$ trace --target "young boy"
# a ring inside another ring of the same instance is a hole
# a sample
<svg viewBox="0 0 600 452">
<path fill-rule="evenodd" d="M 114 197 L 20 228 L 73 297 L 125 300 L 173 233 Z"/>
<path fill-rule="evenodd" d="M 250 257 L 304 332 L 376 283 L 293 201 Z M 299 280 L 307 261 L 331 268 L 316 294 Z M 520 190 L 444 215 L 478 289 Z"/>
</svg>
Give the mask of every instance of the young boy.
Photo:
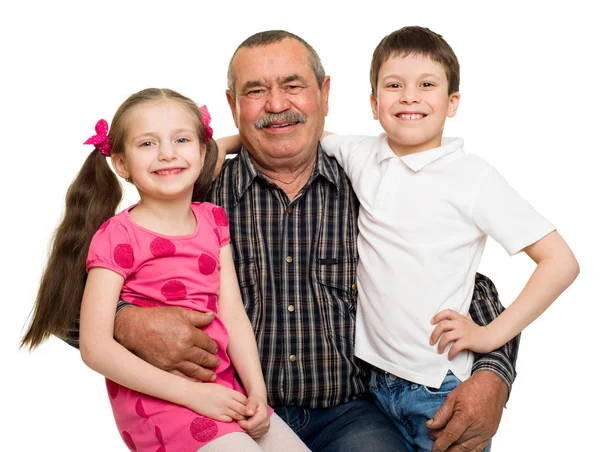
<svg viewBox="0 0 600 452">
<path fill-rule="evenodd" d="M 576 279 L 579 269 L 576 259 L 553 225 L 535 211 L 500 175 L 492 166 L 477 156 L 464 154 L 462 138 L 442 138 L 445 119 L 456 115 L 459 103 L 459 64 L 453 50 L 440 35 L 421 27 L 405 27 L 385 37 L 375 49 L 371 65 L 371 103 L 374 119 L 379 120 L 385 133 L 377 137 L 327 135 L 321 142 L 325 152 L 335 157 L 350 179 L 360 202 L 359 231 L 358 303 L 355 354 L 373 366 L 371 388 L 381 409 L 389 415 L 405 437 L 409 450 L 431 451 L 432 444 L 426 424 L 443 402 L 446 395 L 470 375 L 474 352 L 487 353 L 506 343 L 539 316 Z M 506 311 L 487 327 L 480 327 L 467 317 L 477 269 L 488 235 L 499 242 L 511 256 L 522 250 L 538 264 L 527 285 Z"/>
</svg>

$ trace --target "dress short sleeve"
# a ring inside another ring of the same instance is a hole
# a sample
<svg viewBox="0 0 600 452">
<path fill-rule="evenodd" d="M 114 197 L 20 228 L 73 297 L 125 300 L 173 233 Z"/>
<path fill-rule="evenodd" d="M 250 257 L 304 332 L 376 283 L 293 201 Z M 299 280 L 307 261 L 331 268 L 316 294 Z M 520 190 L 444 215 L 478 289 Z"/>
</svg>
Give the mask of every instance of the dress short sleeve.
<svg viewBox="0 0 600 452">
<path fill-rule="evenodd" d="M 198 209 L 205 215 L 212 226 L 214 234 L 215 234 L 220 247 L 222 247 L 230 243 L 230 235 L 228 217 L 225 209 L 208 202 L 205 202 L 200 205 L 195 207 Z"/>
<path fill-rule="evenodd" d="M 86 272 L 95 267 L 100 267 L 109 269 L 114 271 L 122 276 L 126 279 L 132 274 L 135 260 L 134 252 L 129 235 L 125 227 L 112 217 L 101 226 L 92 239 L 90 246 L 86 263 Z"/>
</svg>

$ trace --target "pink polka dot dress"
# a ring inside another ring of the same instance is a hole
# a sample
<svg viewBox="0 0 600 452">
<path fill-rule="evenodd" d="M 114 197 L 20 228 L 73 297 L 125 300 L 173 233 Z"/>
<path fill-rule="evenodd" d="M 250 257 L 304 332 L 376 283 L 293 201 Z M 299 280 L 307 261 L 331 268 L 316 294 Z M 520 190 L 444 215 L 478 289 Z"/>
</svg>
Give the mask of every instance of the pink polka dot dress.
<svg viewBox="0 0 600 452">
<path fill-rule="evenodd" d="M 87 261 L 87 268 L 102 267 L 115 271 L 125 278 L 121 296 L 123 300 L 138 306 L 179 306 L 204 312 L 213 311 L 217 314 L 215 320 L 203 330 L 218 344 L 218 356 L 221 362 L 216 371 L 218 383 L 243 393 L 243 389 L 234 376 L 234 369 L 227 354 L 228 335 L 225 327 L 219 317 L 217 299 L 219 291 L 220 248 L 230 242 L 227 216 L 222 208 L 209 203 L 192 203 L 192 208 L 197 220 L 196 230 L 191 235 L 179 236 L 166 236 L 153 232 L 135 224 L 129 214 L 129 208 L 104 223 L 92 239 Z M 130 390 L 107 379 L 106 384 L 116 423 L 123 440 L 131 451 L 144 452 L 182 452 L 195 451 L 210 441 L 227 433 L 244 431 L 236 422 L 224 423 L 202 416 L 187 408 Z"/>
</svg>

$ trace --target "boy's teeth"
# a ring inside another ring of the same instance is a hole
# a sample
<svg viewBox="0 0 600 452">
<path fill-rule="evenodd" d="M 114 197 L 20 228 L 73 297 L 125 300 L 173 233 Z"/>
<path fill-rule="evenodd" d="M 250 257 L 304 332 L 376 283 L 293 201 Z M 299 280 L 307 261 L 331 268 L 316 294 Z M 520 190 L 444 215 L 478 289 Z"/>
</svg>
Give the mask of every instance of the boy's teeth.
<svg viewBox="0 0 600 452">
<path fill-rule="evenodd" d="M 402 114 L 400 115 L 401 119 L 419 119 L 423 118 L 423 114 Z"/>
</svg>

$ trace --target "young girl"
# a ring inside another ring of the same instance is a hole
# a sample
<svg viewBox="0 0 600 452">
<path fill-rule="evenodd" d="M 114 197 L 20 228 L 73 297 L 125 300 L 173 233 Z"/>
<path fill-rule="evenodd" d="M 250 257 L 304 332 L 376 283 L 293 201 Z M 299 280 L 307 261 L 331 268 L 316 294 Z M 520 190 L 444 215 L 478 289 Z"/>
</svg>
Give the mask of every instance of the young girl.
<svg viewBox="0 0 600 452">
<path fill-rule="evenodd" d="M 131 451 L 179 451 L 280 450 L 284 441 L 286 450 L 308 450 L 267 404 L 265 387 L 252 328 L 242 303 L 229 244 L 228 220 L 224 209 L 211 204 L 191 202 L 193 195 L 199 198 L 210 186 L 217 155 L 217 145 L 213 139 L 207 109 L 199 109 L 190 99 L 168 89 L 146 89 L 130 96 L 117 110 L 109 132 L 106 121 L 100 120 L 96 126 L 96 134 L 85 142 L 95 146 L 67 193 L 65 217 L 57 230 L 50 259 L 42 279 L 32 323 L 22 342 L 34 349 L 52 333 L 63 338 L 79 315 L 81 356 L 87 365 L 107 377 L 106 383 L 116 422 L 123 440 Z M 179 306 L 194 310 L 215 312 L 215 320 L 204 329 L 217 344 L 220 363 L 215 370 L 217 377 L 214 383 L 197 383 L 156 368 L 128 351 L 113 339 L 114 314 L 119 299 L 141 306 Z M 140 195 L 140 202 L 113 217 L 122 195 L 120 184 L 106 162 L 106 156 L 110 158 L 117 174 L 135 185 Z M 249 401 L 258 409 L 245 411 Z M 244 387 L 235 378 L 236 371 Z"/>
</svg>

